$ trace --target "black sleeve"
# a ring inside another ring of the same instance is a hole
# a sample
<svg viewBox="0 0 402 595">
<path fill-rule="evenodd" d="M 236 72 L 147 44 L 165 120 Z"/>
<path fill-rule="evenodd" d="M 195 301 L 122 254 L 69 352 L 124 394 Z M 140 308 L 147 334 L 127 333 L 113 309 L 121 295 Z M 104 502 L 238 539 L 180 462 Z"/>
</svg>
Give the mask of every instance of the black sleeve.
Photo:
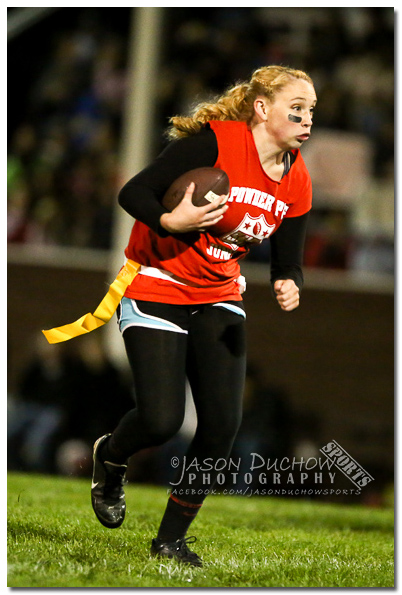
<svg viewBox="0 0 402 595">
<path fill-rule="evenodd" d="M 161 201 L 169 186 L 181 175 L 189 170 L 201 167 L 211 167 L 215 164 L 218 154 L 217 140 L 214 132 L 209 127 L 204 129 L 200 133 L 171 142 L 152 163 L 127 182 L 120 192 L 118 198 L 120 206 L 136 219 L 144 223 L 161 236 L 164 237 L 170 234 L 159 224 L 161 215 L 168 211 L 162 206 Z"/>
<path fill-rule="evenodd" d="M 297 217 L 289 218 L 285 218 L 277 231 L 270 237 L 271 255 L 271 284 L 273 289 L 275 281 L 279 279 L 293 279 L 301 291 L 304 279 L 302 269 L 304 246 L 309 213 Z"/>
</svg>

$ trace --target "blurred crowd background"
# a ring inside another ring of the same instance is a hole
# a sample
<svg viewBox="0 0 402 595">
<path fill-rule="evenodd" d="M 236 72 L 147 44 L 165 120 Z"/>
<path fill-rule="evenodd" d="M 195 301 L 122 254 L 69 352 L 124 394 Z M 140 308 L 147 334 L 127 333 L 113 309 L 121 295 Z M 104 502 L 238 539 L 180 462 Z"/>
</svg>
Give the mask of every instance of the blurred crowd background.
<svg viewBox="0 0 402 595">
<path fill-rule="evenodd" d="M 254 69 L 267 64 L 284 64 L 307 71 L 314 79 L 318 98 L 312 137 L 302 151 L 313 178 L 314 202 L 306 244 L 305 265 L 310 268 L 394 274 L 394 8 L 254 8 L 164 8 L 163 13 L 163 40 L 159 66 L 155 118 L 148 124 L 155 156 L 165 145 L 164 133 L 170 116 L 188 111 L 193 104 L 219 94 L 236 81 L 248 79 Z M 128 59 L 133 9 L 129 8 L 55 8 L 41 20 L 8 39 L 9 79 L 8 83 L 7 240 L 9 247 L 25 246 L 33 250 L 47 246 L 110 251 L 121 172 L 121 144 L 125 101 L 128 91 Z M 133 402 L 131 379 L 114 366 L 98 336 L 73 345 L 49 346 L 32 339 L 32 358 L 9 396 L 9 469 L 86 475 L 90 472 L 91 442 L 110 428 Z M 242 453 L 244 448 L 258 448 L 268 456 L 282 456 L 305 442 L 296 432 L 302 420 L 294 418 L 285 391 L 263 383 L 258 370 L 250 366 L 245 405 L 245 418 L 234 452 Z M 147 471 L 142 473 L 140 456 L 131 477 L 166 482 L 166 462 L 171 451 L 188 442 L 186 426 L 175 443 L 163 451 L 142 454 Z M 248 261 L 269 263 L 269 242 L 252 250 Z M 304 422 L 307 436 L 314 434 L 315 417 L 310 414 Z M 8 8 L 10 19 L 19 9 Z M 115 401 L 108 402 L 113 387 Z"/>
<path fill-rule="evenodd" d="M 163 48 L 158 76 L 157 116 L 150 126 L 150 133 L 155 139 L 155 154 L 164 146 L 163 132 L 171 115 L 187 112 L 193 103 L 220 93 L 234 82 L 247 79 L 254 68 L 271 63 L 287 64 L 308 71 L 315 82 L 319 100 L 311 139 L 306 147 L 306 160 L 311 167 L 315 191 L 315 205 L 306 248 L 306 266 L 393 272 L 394 41 L 394 12 L 392 8 L 172 8 L 164 10 Z M 8 148 L 8 242 L 109 249 L 110 244 L 119 178 L 119 155 L 124 101 L 127 90 L 127 65 L 130 29 L 130 9 L 62 8 L 9 41 L 10 70 Z M 269 260 L 269 242 L 252 251 L 251 260 Z M 325 154 L 329 163 L 317 163 L 317 155 Z"/>
</svg>

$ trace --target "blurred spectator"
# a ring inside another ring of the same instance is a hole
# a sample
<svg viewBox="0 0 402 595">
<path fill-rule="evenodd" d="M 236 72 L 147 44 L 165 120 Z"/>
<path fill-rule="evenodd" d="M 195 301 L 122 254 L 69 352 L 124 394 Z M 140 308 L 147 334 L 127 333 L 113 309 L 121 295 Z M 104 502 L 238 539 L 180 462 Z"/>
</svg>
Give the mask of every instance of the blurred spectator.
<svg viewBox="0 0 402 595">
<path fill-rule="evenodd" d="M 310 227 L 310 232 L 306 241 L 304 257 L 305 265 L 309 267 L 315 267 L 344 270 L 348 268 L 350 251 L 351 251 L 351 235 L 349 218 L 348 213 L 344 210 L 318 211 L 315 215 Z"/>
<path fill-rule="evenodd" d="M 8 152 L 8 242 L 66 245 L 109 249 L 118 173 L 117 151 L 125 90 L 126 63 L 126 46 L 124 38 L 99 29 L 96 19 L 87 18 L 91 13 L 84 12 L 75 29 L 60 32 L 38 79 L 27 95 L 28 123 L 23 119 L 14 131 Z"/>
<path fill-rule="evenodd" d="M 395 260 L 393 243 L 388 238 L 379 236 L 374 236 L 370 238 L 356 239 L 353 252 L 350 257 L 349 262 L 349 269 L 354 270 L 368 272 L 377 272 L 377 273 L 393 275 L 394 273 Z"/>
<path fill-rule="evenodd" d="M 35 351 L 33 358 L 22 374 L 19 388 L 16 395 L 8 400 L 8 468 L 44 472 L 52 471 L 54 447 L 66 424 L 71 401 L 83 375 L 83 365 L 74 353 L 70 353 L 64 344 L 50 345 L 39 336 L 36 340 Z"/>
<path fill-rule="evenodd" d="M 94 440 L 100 435 L 112 431 L 121 417 L 133 404 L 131 389 L 127 381 L 106 357 L 98 336 L 83 337 L 75 343 L 64 343 L 49 345 L 41 334 L 37 339 L 33 358 L 21 375 L 21 379 L 17 394 L 8 398 L 8 468 L 13 469 L 50 473 L 57 471 L 64 472 L 72 467 L 72 451 L 77 459 L 76 472 L 80 467 L 88 472 L 88 455 L 81 460 L 82 453 L 91 451 Z M 70 447 L 75 443 L 75 450 Z"/>
<path fill-rule="evenodd" d="M 77 354 L 86 373 L 80 379 L 80 384 L 75 393 L 71 395 L 67 433 L 70 438 L 80 438 L 87 441 L 92 445 L 93 441 L 102 435 L 113 430 L 125 412 L 134 407 L 134 401 L 132 391 L 132 379 L 125 376 L 110 360 L 101 341 L 101 333 L 92 333 L 80 338 L 77 342 Z"/>
</svg>

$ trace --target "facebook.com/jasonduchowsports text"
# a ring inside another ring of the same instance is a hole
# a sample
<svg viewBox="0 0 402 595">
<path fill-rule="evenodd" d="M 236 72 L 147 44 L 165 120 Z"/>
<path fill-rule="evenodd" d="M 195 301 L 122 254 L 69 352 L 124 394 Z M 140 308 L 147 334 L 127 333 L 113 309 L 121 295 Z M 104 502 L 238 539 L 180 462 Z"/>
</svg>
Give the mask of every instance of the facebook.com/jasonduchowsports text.
<svg viewBox="0 0 402 595">
<path fill-rule="evenodd" d="M 171 466 L 178 471 L 175 480 L 170 482 L 169 493 L 178 496 L 187 496 L 216 494 L 217 495 L 236 495 L 251 496 L 255 495 L 272 496 L 341 496 L 360 495 L 363 488 L 375 479 L 334 440 L 319 449 L 322 456 L 296 459 L 287 457 L 280 459 L 266 459 L 258 453 L 251 453 L 247 461 L 233 458 L 215 460 L 208 458 L 202 460 L 172 457 Z M 347 477 L 354 487 L 336 487 L 337 478 L 341 475 Z"/>
</svg>

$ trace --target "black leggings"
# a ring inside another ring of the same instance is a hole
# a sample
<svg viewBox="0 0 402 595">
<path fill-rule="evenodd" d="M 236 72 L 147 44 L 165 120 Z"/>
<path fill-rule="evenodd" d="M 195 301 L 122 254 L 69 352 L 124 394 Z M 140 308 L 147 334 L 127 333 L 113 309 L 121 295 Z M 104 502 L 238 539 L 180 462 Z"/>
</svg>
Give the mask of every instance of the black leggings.
<svg viewBox="0 0 402 595">
<path fill-rule="evenodd" d="M 186 313 L 188 334 L 135 326 L 126 328 L 123 335 L 127 354 L 133 372 L 136 402 L 136 406 L 123 417 L 112 436 L 113 449 L 127 458 L 144 448 L 163 444 L 177 433 L 183 422 L 185 410 L 185 388 L 187 376 L 192 392 L 197 415 L 197 429 L 186 456 L 187 465 L 195 459 L 200 466 L 205 459 L 215 460 L 228 457 L 241 421 L 246 358 L 245 321 L 243 316 L 221 307 L 204 305 L 196 308 L 177 306 Z M 203 486 L 203 474 L 199 473 L 189 484 L 188 474 L 184 474 L 180 487 L 183 500 L 200 503 L 211 488 L 218 472 L 210 471 L 210 483 Z M 182 467 L 179 467 L 177 477 L 182 477 Z"/>
</svg>

